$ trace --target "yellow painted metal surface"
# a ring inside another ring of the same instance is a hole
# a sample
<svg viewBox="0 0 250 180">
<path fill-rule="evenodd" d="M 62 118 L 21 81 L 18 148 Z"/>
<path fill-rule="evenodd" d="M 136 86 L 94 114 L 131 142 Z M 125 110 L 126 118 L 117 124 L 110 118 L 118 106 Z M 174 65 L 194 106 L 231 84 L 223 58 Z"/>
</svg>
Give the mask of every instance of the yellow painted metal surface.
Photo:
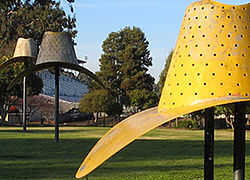
<svg viewBox="0 0 250 180">
<path fill-rule="evenodd" d="M 92 149 L 80 166 L 76 174 L 76 178 L 80 178 L 88 174 L 110 157 L 135 139 L 158 126 L 182 115 L 202 109 L 218 105 L 244 101 L 250 101 L 250 74 L 249 59 L 250 51 L 249 47 L 250 43 L 249 37 L 250 13 L 250 4 L 235 6 L 222 4 L 214 1 L 205 0 L 193 3 L 187 8 L 177 42 L 158 107 L 141 112 L 130 117 L 118 124 L 105 134 Z"/>
<path fill-rule="evenodd" d="M 205 107 L 202 103 L 195 106 L 189 106 L 178 108 L 172 110 L 159 113 L 157 110 L 157 107 L 146 110 L 136 114 L 124 120 L 115 126 L 106 133 L 96 144 L 89 153 L 80 166 L 75 176 L 78 178 L 84 177 L 92 171 L 117 152 L 136 139 L 142 135 L 163 124 L 184 114 L 190 113 L 207 107 L 212 107 L 210 106 L 225 104 L 227 101 L 227 99 L 221 100 L 217 100 L 208 102 Z M 231 102 L 245 101 L 245 99 L 241 100 L 235 99 L 236 100 Z"/>
<path fill-rule="evenodd" d="M 158 108 L 160 112 L 167 109 L 171 109 L 197 103 L 203 100 L 205 105 L 207 101 L 211 101 L 218 98 L 228 98 L 228 103 L 232 97 L 245 98 L 250 98 L 249 65 L 249 51 L 250 39 L 249 32 L 250 18 L 249 20 L 250 13 L 249 4 L 238 6 L 231 6 L 211 1 L 194 2 L 187 8 L 177 42 L 170 67 L 166 79 L 160 102 Z"/>
</svg>

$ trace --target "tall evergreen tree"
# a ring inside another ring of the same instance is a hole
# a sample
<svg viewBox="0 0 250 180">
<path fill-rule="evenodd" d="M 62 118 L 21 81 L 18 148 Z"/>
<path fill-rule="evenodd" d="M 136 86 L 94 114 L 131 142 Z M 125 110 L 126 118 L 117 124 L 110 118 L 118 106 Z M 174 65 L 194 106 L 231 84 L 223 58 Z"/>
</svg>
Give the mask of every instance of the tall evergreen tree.
<svg viewBox="0 0 250 180">
<path fill-rule="evenodd" d="M 149 92 L 153 90 L 154 79 L 151 75 L 147 73 L 149 67 L 152 66 L 152 57 L 150 57 L 150 52 L 148 48 L 149 43 L 146 39 L 145 35 L 140 28 L 136 27 L 130 28 L 131 27 L 126 27 L 119 31 L 110 33 L 107 39 L 103 43 L 102 47 L 104 52 L 100 59 L 100 70 L 97 74 L 104 82 L 107 87 L 111 90 L 113 94 L 117 99 L 121 96 L 127 96 L 134 90 L 145 90 L 149 91 Z"/>
</svg>

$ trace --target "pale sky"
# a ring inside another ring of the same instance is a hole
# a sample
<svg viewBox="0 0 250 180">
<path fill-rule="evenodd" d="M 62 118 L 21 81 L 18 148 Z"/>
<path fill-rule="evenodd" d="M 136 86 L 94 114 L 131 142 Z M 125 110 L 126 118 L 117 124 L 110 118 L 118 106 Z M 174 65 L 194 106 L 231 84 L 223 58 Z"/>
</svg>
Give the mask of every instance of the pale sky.
<svg viewBox="0 0 250 180">
<path fill-rule="evenodd" d="M 184 13 L 188 5 L 196 0 L 75 0 L 73 6 L 76 14 L 77 22 L 77 28 L 78 32 L 76 40 L 77 46 L 75 47 L 78 59 L 83 59 L 86 55 L 88 58 L 85 67 L 94 72 L 99 71 L 99 59 L 102 53 L 102 43 L 107 38 L 109 33 L 118 31 L 127 26 L 135 26 L 141 28 L 149 42 L 149 49 L 151 53 L 151 57 L 153 58 L 153 66 L 149 67 L 149 72 L 155 79 L 157 84 L 159 76 L 165 65 L 165 60 L 169 53 L 175 46 Z M 219 0 L 218 2 L 229 4 L 245 4 L 250 2 L 249 0 Z M 67 4 L 64 0 L 61 5 L 67 9 Z"/>
</svg>

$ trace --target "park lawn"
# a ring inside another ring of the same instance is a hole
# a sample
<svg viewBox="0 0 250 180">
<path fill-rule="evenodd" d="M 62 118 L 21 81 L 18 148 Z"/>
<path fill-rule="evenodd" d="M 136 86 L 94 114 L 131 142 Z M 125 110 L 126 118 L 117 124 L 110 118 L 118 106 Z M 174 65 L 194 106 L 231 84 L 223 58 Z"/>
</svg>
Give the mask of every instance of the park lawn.
<svg viewBox="0 0 250 180">
<path fill-rule="evenodd" d="M 21 179 L 74 179 L 74 175 L 78 167 L 83 159 L 92 147 L 103 134 L 110 129 L 106 127 L 60 127 L 60 143 L 54 141 L 54 127 L 29 127 L 27 133 L 22 133 L 22 127 L 0 127 L 0 179 L 6 180 Z M 157 128 L 132 143 L 108 160 L 102 165 L 95 170 L 88 176 L 90 180 L 96 180 L 105 179 L 112 180 L 125 179 L 129 180 L 133 179 L 140 180 L 162 180 L 203 179 L 203 135 L 204 131 L 198 130 L 170 129 L 166 128 Z M 215 179 L 221 180 L 233 179 L 233 133 L 229 130 L 215 130 Z M 248 130 L 247 134 L 246 157 L 246 179 L 250 179 L 250 133 Z"/>
</svg>

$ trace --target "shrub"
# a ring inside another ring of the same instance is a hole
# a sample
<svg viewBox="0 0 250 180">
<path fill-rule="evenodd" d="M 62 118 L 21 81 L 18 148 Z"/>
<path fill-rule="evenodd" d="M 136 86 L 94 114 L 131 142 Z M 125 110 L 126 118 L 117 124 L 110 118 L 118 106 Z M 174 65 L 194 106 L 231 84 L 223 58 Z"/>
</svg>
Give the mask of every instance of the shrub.
<svg viewBox="0 0 250 180">
<path fill-rule="evenodd" d="M 180 128 L 191 129 L 195 129 L 199 127 L 196 121 L 192 119 L 190 120 L 185 120 L 187 119 L 183 120 L 179 120 L 177 124 L 175 124 L 175 128 Z"/>
</svg>

